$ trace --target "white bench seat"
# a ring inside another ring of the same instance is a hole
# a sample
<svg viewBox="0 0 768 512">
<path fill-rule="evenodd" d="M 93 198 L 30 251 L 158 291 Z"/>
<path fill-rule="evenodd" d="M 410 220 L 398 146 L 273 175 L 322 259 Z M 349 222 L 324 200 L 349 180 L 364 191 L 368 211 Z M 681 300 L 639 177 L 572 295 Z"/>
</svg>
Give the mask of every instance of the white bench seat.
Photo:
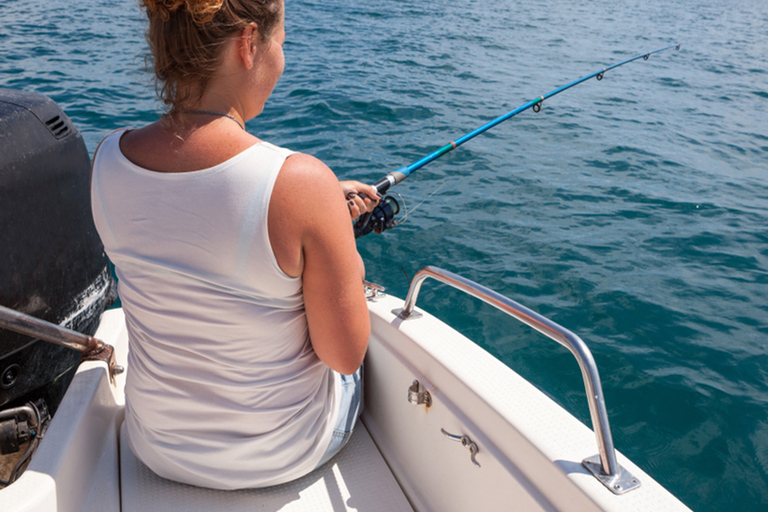
<svg viewBox="0 0 768 512">
<path fill-rule="evenodd" d="M 364 425 L 360 421 L 351 440 L 338 456 L 318 470 L 294 482 L 263 489 L 224 491 L 201 488 L 174 482 L 158 476 L 134 456 L 129 447 L 122 428 L 120 435 L 121 499 L 123 512 L 180 511 L 199 511 L 224 510 L 228 512 L 275 511 L 303 511 L 322 512 L 326 511 L 395 512 L 413 510 L 374 443 Z"/>
</svg>

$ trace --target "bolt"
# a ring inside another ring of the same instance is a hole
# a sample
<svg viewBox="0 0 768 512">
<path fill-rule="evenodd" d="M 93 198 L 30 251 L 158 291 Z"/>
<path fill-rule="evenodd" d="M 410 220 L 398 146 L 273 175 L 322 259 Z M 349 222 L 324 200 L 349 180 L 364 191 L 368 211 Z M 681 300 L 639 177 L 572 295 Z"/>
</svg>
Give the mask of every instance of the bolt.
<svg viewBox="0 0 768 512">
<path fill-rule="evenodd" d="M 17 364 L 12 364 L 4 370 L 0 379 L 0 387 L 7 389 L 15 384 L 21 372 L 21 367 Z"/>
</svg>

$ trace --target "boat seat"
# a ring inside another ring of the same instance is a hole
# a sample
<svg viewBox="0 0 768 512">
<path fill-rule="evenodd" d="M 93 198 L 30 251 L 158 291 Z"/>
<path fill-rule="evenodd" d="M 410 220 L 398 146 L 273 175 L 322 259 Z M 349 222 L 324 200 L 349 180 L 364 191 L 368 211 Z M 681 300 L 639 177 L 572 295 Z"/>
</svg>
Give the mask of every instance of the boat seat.
<svg viewBox="0 0 768 512">
<path fill-rule="evenodd" d="M 221 510 L 229 512 L 276 511 L 321 511 L 396 512 L 413 510 L 363 424 L 359 422 L 349 443 L 337 456 L 318 470 L 293 482 L 268 488 L 231 491 L 207 489 L 174 482 L 158 476 L 136 458 L 128 446 L 123 427 L 120 432 L 121 499 L 123 512 L 177 511 L 182 510 L 187 512 Z"/>
</svg>

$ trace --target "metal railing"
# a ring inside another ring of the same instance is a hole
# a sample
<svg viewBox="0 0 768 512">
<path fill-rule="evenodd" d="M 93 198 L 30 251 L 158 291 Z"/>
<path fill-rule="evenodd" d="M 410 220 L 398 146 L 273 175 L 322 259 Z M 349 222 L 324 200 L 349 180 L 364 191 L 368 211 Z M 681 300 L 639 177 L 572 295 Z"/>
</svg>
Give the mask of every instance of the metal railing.
<svg viewBox="0 0 768 512">
<path fill-rule="evenodd" d="M 597 440 L 599 456 L 586 459 L 581 463 L 615 494 L 621 494 L 639 486 L 640 482 L 625 470 L 619 466 L 616 457 L 599 374 L 593 356 L 583 340 L 575 334 L 543 316 L 492 290 L 475 282 L 437 267 L 428 266 L 420 270 L 413 279 L 403 307 L 392 312 L 404 320 L 421 317 L 414 309 L 423 282 L 429 277 L 460 290 L 493 306 L 559 343 L 568 349 L 577 359 L 584 380 L 592 423 Z"/>
<path fill-rule="evenodd" d="M 113 347 L 95 338 L 37 318 L 0 305 L 0 328 L 6 329 L 79 351 L 81 355 L 81 361 L 104 361 L 108 364 L 110 381 L 114 384 L 115 376 L 120 374 L 124 371 L 123 367 L 116 364 Z"/>
</svg>

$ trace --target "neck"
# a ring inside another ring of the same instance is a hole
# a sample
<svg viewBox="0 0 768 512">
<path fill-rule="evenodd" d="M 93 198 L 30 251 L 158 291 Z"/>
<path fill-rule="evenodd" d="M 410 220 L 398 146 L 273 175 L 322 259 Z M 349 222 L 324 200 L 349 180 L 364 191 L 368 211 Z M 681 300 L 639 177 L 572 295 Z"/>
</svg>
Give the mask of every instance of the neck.
<svg viewBox="0 0 768 512">
<path fill-rule="evenodd" d="M 237 123 L 245 132 L 245 127 L 243 122 L 233 115 L 228 113 L 222 112 L 215 110 L 199 109 L 194 110 L 190 110 L 182 112 L 188 114 L 210 116 L 218 116 L 228 118 Z"/>
</svg>

